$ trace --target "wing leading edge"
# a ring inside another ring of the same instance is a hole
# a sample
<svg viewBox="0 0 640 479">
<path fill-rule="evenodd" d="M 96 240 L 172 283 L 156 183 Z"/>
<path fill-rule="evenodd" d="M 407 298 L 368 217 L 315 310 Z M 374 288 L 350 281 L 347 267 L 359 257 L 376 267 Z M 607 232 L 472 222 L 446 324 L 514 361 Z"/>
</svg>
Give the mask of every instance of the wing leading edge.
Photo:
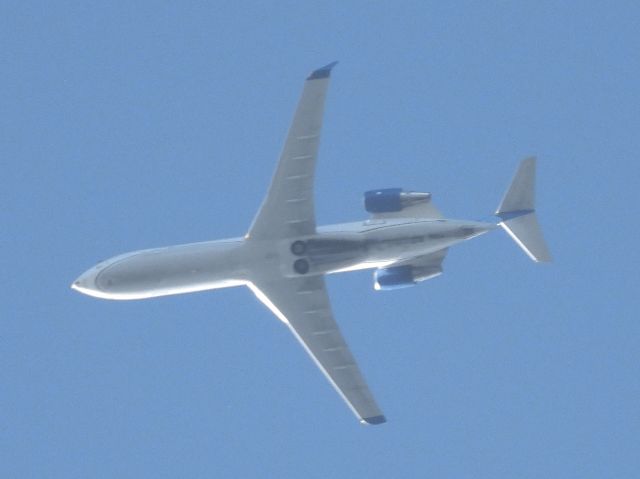
<svg viewBox="0 0 640 479">
<path fill-rule="evenodd" d="M 387 421 L 375 401 L 333 317 L 323 276 L 310 276 L 306 277 L 276 279 L 272 278 L 256 279 L 249 286 L 259 299 L 280 319 L 288 325 L 294 335 L 361 422 L 371 424 L 380 424 Z"/>
<path fill-rule="evenodd" d="M 337 62 L 334 62 L 311 73 L 306 81 L 273 178 L 267 194 L 247 234 L 248 239 L 275 239 L 314 234 L 316 229 L 313 192 L 315 168 L 318 151 L 326 94 L 328 88 L 331 70 Z"/>
</svg>

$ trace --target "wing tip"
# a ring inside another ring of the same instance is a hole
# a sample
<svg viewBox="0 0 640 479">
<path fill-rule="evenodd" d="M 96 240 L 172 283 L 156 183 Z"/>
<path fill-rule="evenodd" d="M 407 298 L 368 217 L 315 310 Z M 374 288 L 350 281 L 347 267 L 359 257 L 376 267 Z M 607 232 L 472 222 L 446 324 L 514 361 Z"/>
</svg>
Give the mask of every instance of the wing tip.
<svg viewBox="0 0 640 479">
<path fill-rule="evenodd" d="M 377 425 L 382 424 L 386 422 L 386 419 L 384 415 L 377 415 L 379 416 L 374 416 L 360 419 L 362 424 Z"/>
<path fill-rule="evenodd" d="M 313 71 L 307 78 L 307 80 L 313 80 L 327 78 L 329 77 L 332 69 L 339 62 L 335 61 L 320 68 Z"/>
</svg>

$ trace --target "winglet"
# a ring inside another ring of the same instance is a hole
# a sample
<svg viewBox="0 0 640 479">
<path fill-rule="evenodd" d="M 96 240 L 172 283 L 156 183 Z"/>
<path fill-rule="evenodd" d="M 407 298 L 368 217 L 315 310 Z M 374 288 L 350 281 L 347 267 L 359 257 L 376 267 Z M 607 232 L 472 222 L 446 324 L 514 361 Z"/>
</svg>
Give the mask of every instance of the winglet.
<svg viewBox="0 0 640 479">
<path fill-rule="evenodd" d="M 377 415 L 379 416 L 374 416 L 362 419 L 361 422 L 364 424 L 376 425 L 381 424 L 386 422 L 386 419 L 384 415 Z"/>
<path fill-rule="evenodd" d="M 339 62 L 335 61 L 314 71 L 307 78 L 307 80 L 311 80 L 329 78 L 332 68 Z"/>
</svg>

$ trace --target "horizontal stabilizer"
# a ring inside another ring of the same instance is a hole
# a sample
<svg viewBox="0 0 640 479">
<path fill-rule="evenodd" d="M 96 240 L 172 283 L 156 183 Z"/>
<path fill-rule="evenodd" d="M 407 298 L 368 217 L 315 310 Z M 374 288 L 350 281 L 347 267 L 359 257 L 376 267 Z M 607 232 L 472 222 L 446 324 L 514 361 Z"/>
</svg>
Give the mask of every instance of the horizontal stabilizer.
<svg viewBox="0 0 640 479">
<path fill-rule="evenodd" d="M 525 252 L 531 259 L 537 262 L 551 262 L 552 258 L 541 231 L 535 212 L 532 212 L 527 214 L 503 221 L 500 224 L 514 240 Z"/>
</svg>

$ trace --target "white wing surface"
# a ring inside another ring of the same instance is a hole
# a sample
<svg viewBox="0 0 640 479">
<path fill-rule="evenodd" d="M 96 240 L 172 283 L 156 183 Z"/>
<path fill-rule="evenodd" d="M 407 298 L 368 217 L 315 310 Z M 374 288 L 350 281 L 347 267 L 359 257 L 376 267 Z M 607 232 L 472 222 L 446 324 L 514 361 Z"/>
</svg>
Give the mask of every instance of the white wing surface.
<svg viewBox="0 0 640 479">
<path fill-rule="evenodd" d="M 386 420 L 376 403 L 333 317 L 323 276 L 308 276 L 308 277 L 286 278 L 265 277 L 264 279 L 255 278 L 250 287 L 259 299 L 280 319 L 287 324 L 295 336 L 362 423 L 375 424 L 384 423 Z"/>
<path fill-rule="evenodd" d="M 307 79 L 285 142 L 279 162 L 266 197 L 248 233 L 248 237 L 255 239 L 274 239 L 315 234 L 315 218 L 313 189 L 315 168 L 317 157 L 326 95 L 331 70 L 335 62 L 312 72 Z"/>
</svg>

